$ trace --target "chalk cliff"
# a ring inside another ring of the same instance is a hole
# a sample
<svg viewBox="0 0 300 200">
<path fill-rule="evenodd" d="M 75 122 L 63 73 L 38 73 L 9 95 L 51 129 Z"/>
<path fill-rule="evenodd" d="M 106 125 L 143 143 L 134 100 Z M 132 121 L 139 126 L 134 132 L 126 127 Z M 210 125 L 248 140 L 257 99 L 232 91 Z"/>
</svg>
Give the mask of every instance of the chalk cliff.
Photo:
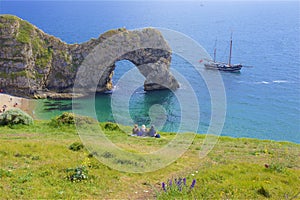
<svg viewBox="0 0 300 200">
<path fill-rule="evenodd" d="M 94 91 L 101 92 L 113 89 L 112 78 L 115 67 L 115 62 L 122 60 L 129 60 L 136 66 L 145 78 L 144 87 L 145 90 L 170 89 L 176 89 L 180 86 L 177 81 L 170 72 L 169 68 L 171 60 L 171 50 L 167 43 L 159 31 L 150 28 L 133 31 L 129 31 L 123 28 L 108 31 L 97 38 L 81 44 L 68 44 L 53 36 L 47 34 L 30 23 L 15 16 L 9 15 L 0 15 L 0 88 L 11 94 L 22 96 L 40 98 L 69 98 L 73 96 L 81 96 L 86 95 L 83 91 L 93 92 L 93 88 L 92 84 L 97 85 Z M 85 71 L 81 73 L 81 79 L 87 80 L 79 82 L 78 86 L 82 89 L 77 93 L 73 93 L 73 88 L 77 73 L 83 64 Z M 99 74 L 95 80 L 90 78 L 93 73 Z"/>
</svg>

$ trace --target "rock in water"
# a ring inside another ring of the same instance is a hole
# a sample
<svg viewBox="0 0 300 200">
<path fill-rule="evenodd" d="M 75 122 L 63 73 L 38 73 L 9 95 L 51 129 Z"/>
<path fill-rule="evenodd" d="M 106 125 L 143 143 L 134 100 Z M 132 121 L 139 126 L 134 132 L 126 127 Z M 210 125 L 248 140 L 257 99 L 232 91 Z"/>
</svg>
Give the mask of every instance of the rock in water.
<svg viewBox="0 0 300 200">
<path fill-rule="evenodd" d="M 133 31 L 129 31 L 123 28 L 112 30 L 100 35 L 98 39 L 91 39 L 90 41 L 80 44 L 68 44 L 53 36 L 47 34 L 42 31 L 28 22 L 12 15 L 0 15 L 0 88 L 11 94 L 21 96 L 40 98 L 70 98 L 73 96 L 83 96 L 87 89 L 91 91 L 103 92 L 112 89 L 112 78 L 115 67 L 115 62 L 122 60 L 129 60 L 135 65 L 146 79 L 143 86 L 145 90 L 172 89 L 176 89 L 180 86 L 177 81 L 171 73 L 169 69 L 172 55 L 170 48 L 159 31 L 154 29 L 149 28 Z M 78 84 L 82 88 L 81 92 L 73 94 L 73 88 L 77 72 L 85 64 L 85 71 L 81 76 L 86 79 Z M 92 77 L 95 73 L 97 69 L 97 76 Z M 96 85 L 95 91 L 92 85 Z"/>
</svg>

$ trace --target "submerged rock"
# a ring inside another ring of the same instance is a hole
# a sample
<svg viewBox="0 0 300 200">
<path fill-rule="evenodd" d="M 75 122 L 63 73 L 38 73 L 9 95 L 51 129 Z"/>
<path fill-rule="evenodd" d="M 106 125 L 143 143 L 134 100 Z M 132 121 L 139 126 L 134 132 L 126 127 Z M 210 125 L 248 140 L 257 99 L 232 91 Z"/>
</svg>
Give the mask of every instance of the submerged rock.
<svg viewBox="0 0 300 200">
<path fill-rule="evenodd" d="M 146 79 L 143 86 L 145 90 L 172 89 L 176 89 L 180 86 L 169 70 L 172 52 L 170 48 L 159 31 L 150 28 L 133 31 L 129 31 L 123 28 L 112 30 L 100 35 L 98 39 L 92 39 L 87 42 L 80 44 L 68 44 L 53 36 L 47 34 L 31 24 L 15 16 L 9 15 L 0 15 L 0 89 L 4 89 L 8 93 L 15 95 L 36 98 L 67 98 L 84 96 L 86 92 L 104 92 L 113 89 L 112 78 L 115 67 L 115 62 L 122 60 L 129 60 L 135 65 Z M 73 88 L 78 70 L 82 69 L 82 65 L 84 70 L 81 74 L 81 78 L 77 85 L 80 89 L 73 93 Z"/>
</svg>

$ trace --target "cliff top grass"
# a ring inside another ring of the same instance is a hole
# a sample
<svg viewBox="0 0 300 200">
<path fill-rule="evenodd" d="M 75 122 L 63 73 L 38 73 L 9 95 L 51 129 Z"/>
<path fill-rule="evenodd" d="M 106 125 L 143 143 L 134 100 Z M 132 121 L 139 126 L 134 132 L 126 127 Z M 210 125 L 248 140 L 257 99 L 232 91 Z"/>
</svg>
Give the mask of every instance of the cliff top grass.
<svg viewBox="0 0 300 200">
<path fill-rule="evenodd" d="M 90 152 L 85 148 L 80 139 L 73 123 L 54 123 L 57 121 L 39 121 L 35 120 L 34 125 L 26 126 L 0 126 L 0 197 L 6 199 L 26 199 L 39 198 L 55 199 L 59 198 L 111 199 L 234 199 L 286 199 L 299 198 L 300 172 L 300 145 L 292 143 L 240 138 L 220 137 L 218 142 L 207 156 L 200 159 L 199 154 L 205 135 L 196 134 L 193 142 L 187 151 L 173 163 L 157 171 L 145 173 L 128 173 L 115 170 L 99 162 L 95 157 L 95 152 Z M 121 130 L 113 123 L 100 123 L 106 135 L 114 144 L 127 151 L 138 150 L 150 151 L 164 146 L 175 137 L 176 133 L 160 133 L 162 137 L 158 139 L 134 137 L 129 136 L 132 127 L 120 126 Z M 167 184 L 171 178 L 174 184 L 175 179 L 186 178 L 186 187 L 179 190 L 176 185 L 171 187 Z M 167 187 L 166 192 L 161 187 L 162 182 L 165 182 Z M 194 188 L 190 189 L 190 184 L 195 180 Z M 109 157 L 112 152 L 107 152 L 104 156 Z M 130 163 L 120 162 L 121 165 L 130 165 Z"/>
<path fill-rule="evenodd" d="M 2 28 L 6 28 L 7 27 L 12 26 L 16 23 L 20 24 L 18 26 L 19 30 L 16 32 L 16 38 L 18 42 L 23 43 L 30 43 L 31 39 L 32 32 L 34 31 L 35 27 L 31 24 L 30 23 L 15 16 L 14 15 L 4 14 L 5 15 L 0 15 L 0 19 L 1 19 L 0 23 L 0 27 Z"/>
</svg>

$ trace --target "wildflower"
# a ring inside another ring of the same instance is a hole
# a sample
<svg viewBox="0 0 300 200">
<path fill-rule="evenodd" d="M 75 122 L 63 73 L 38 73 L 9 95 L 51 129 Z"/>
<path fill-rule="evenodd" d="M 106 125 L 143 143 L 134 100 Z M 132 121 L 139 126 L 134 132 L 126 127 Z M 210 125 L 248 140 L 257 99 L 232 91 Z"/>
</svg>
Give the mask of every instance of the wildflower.
<svg viewBox="0 0 300 200">
<path fill-rule="evenodd" d="M 183 179 L 179 178 L 176 184 L 178 185 L 176 186 L 180 186 L 182 181 L 182 180 Z"/>
<path fill-rule="evenodd" d="M 183 182 L 186 187 L 186 178 L 183 178 Z"/>
<path fill-rule="evenodd" d="M 193 176 L 195 176 L 195 174 L 190 174 Z"/>
<path fill-rule="evenodd" d="M 199 171 L 195 171 L 196 175 L 198 172 Z"/>
<path fill-rule="evenodd" d="M 172 184 L 172 179 L 170 179 L 169 181 L 169 185 L 171 188 Z"/>
<path fill-rule="evenodd" d="M 162 188 L 166 193 L 166 186 L 164 182 L 162 184 Z"/>
<path fill-rule="evenodd" d="M 196 180 L 194 178 L 190 187 L 190 189 L 193 189 L 196 183 Z"/>
<path fill-rule="evenodd" d="M 267 154 L 268 152 L 268 148 L 267 150 L 266 144 L 264 148 L 264 153 Z"/>
<path fill-rule="evenodd" d="M 181 187 L 182 181 L 182 179 L 180 177 L 177 183 L 176 183 L 179 191 L 183 190 L 182 189 Z"/>
<path fill-rule="evenodd" d="M 220 193 L 220 197 L 221 197 L 225 194 L 224 193 L 222 190 Z"/>
</svg>

